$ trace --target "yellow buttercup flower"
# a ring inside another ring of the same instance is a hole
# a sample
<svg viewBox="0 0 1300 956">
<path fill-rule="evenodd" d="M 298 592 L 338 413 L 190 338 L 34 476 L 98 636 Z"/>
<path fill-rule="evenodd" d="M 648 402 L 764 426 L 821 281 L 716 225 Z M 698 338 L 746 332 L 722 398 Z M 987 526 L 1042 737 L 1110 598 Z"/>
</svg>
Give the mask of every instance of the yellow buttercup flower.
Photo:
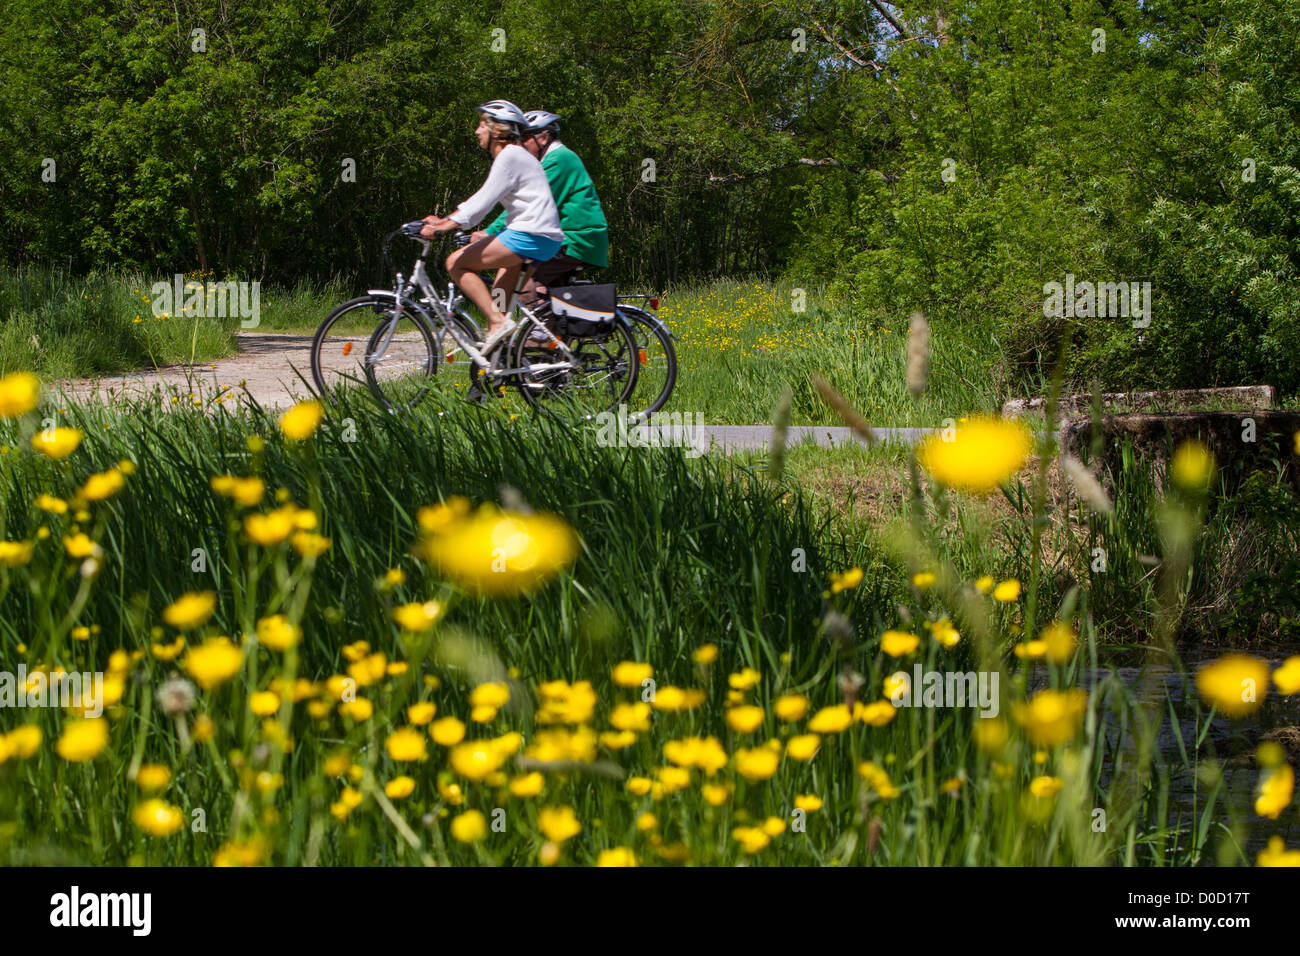
<svg viewBox="0 0 1300 956">
<path fill-rule="evenodd" d="M 1293 656 L 1286 659 L 1280 668 L 1273 672 L 1273 681 L 1281 694 L 1288 695 L 1300 693 L 1300 656 Z"/>
<path fill-rule="evenodd" d="M 1031 449 L 1031 439 L 1028 431 L 1021 423 L 984 416 L 972 416 L 968 421 L 958 427 L 950 441 L 943 441 L 943 434 L 933 434 L 923 441 L 917 451 L 917 458 L 923 468 L 941 484 L 977 495 L 988 495 L 1023 467 Z"/>
<path fill-rule="evenodd" d="M 1207 492 L 1215 474 L 1215 464 L 1214 457 L 1209 448 L 1200 441 L 1190 440 L 1181 444 L 1174 454 L 1170 466 L 1170 475 L 1174 484 L 1185 491 L 1199 493 Z"/>
<path fill-rule="evenodd" d="M 1013 602 L 1019 598 L 1021 591 L 1021 583 L 1016 579 L 1012 578 L 1001 582 L 993 589 L 993 596 L 995 600 L 1004 603 L 1009 603 Z"/>
<path fill-rule="evenodd" d="M 1256 866 L 1261 867 L 1300 867 L 1300 849 L 1286 850 L 1283 838 L 1275 835 L 1270 838 L 1268 846 L 1258 854 Z"/>
<path fill-rule="evenodd" d="M 719 650 L 717 645 L 713 643 L 706 643 L 695 650 L 692 656 L 695 663 L 703 665 L 709 665 L 716 661 L 718 656 Z"/>
<path fill-rule="evenodd" d="M 750 855 L 756 854 L 768 846 L 771 841 L 771 836 L 761 828 L 757 827 L 744 826 L 734 828 L 732 832 L 733 839 L 740 843 L 744 852 Z"/>
<path fill-rule="evenodd" d="M 210 478 L 210 485 L 214 492 L 233 500 L 243 507 L 252 508 L 260 504 L 265 494 L 265 482 L 257 476 L 237 477 L 230 475 L 219 475 Z"/>
<path fill-rule="evenodd" d="M 544 807 L 540 809 L 538 816 L 538 829 L 552 842 L 560 845 L 582 831 L 582 825 L 578 820 L 572 807 L 566 806 L 558 807 Z"/>
<path fill-rule="evenodd" d="M 1289 763 L 1283 763 L 1278 766 L 1270 769 L 1260 781 L 1258 795 L 1255 802 L 1255 811 L 1259 816 L 1276 820 L 1290 805 L 1294 790 L 1295 774 Z"/>
<path fill-rule="evenodd" d="M 793 694 L 791 695 L 783 695 L 776 700 L 773 705 L 773 711 L 777 718 L 786 722 L 794 722 L 804 718 L 810 706 L 808 699 L 802 695 Z"/>
<path fill-rule="evenodd" d="M 862 722 L 870 726 L 881 727 L 886 725 L 896 717 L 898 710 L 890 700 L 878 700 L 862 707 L 858 717 Z"/>
<path fill-rule="evenodd" d="M 597 867 L 636 867 L 638 863 L 636 856 L 630 848 L 624 847 L 618 847 L 604 850 L 599 853 L 596 864 Z"/>
<path fill-rule="evenodd" d="M 60 498 L 44 493 L 34 498 L 33 505 L 37 508 L 52 514 L 65 514 L 68 510 L 67 502 Z"/>
<path fill-rule="evenodd" d="M 108 499 L 125 485 L 123 474 L 117 467 L 100 473 L 92 474 L 78 492 L 78 496 L 86 501 L 96 501 Z"/>
<path fill-rule="evenodd" d="M 1059 777 L 1049 776 L 1039 776 L 1030 781 L 1029 788 L 1030 792 L 1035 798 L 1044 799 L 1053 797 L 1060 792 L 1064 785 L 1063 781 Z"/>
<path fill-rule="evenodd" d="M 807 726 L 810 732 L 821 734 L 843 732 L 853 723 L 853 716 L 848 707 L 843 704 L 827 706 L 820 710 L 812 717 Z"/>
<path fill-rule="evenodd" d="M 509 781 L 509 791 L 516 796 L 526 798 L 538 795 L 544 787 L 545 779 L 541 772 L 534 771 L 525 775 L 516 777 Z"/>
<path fill-rule="evenodd" d="M 211 689 L 229 680 L 241 671 L 243 660 L 243 650 L 225 637 L 215 637 L 204 641 L 201 645 L 190 647 L 182 662 L 186 670 L 204 690 Z"/>
<path fill-rule="evenodd" d="M 43 738 L 43 733 L 40 727 L 34 724 L 25 724 L 17 727 L 5 735 L 0 735 L 0 754 L 6 746 L 14 756 L 20 759 L 27 759 L 36 754 Z M 0 763 L 4 759 L 0 757 Z"/>
<path fill-rule="evenodd" d="M 489 707 L 497 711 L 510 700 L 509 686 L 503 682 L 488 682 L 477 685 L 471 692 L 469 702 L 472 707 Z"/>
<path fill-rule="evenodd" d="M 889 800 L 894 799 L 901 795 L 901 791 L 894 787 L 886 770 L 873 762 L 869 761 L 861 764 L 857 768 L 859 773 L 881 799 Z"/>
<path fill-rule="evenodd" d="M 617 704 L 611 711 L 609 717 L 610 724 L 618 730 L 643 732 L 650 730 L 651 706 L 647 703 L 641 702 Z"/>
<path fill-rule="evenodd" d="M 754 782 L 768 779 L 774 775 L 779 767 L 780 754 L 766 747 L 761 747 L 748 750 L 744 749 L 737 750 L 735 755 L 736 771 L 749 780 Z"/>
<path fill-rule="evenodd" d="M 31 447 L 35 450 L 54 460 L 59 460 L 67 457 L 78 447 L 85 435 L 81 430 L 70 428 L 59 427 L 52 429 L 44 429 L 36 433 L 31 440 Z"/>
<path fill-rule="evenodd" d="M 789 739 L 786 745 L 786 753 L 792 759 L 804 762 L 812 759 L 820 748 L 821 738 L 819 734 L 814 733 L 793 736 Z"/>
<path fill-rule="evenodd" d="M 426 536 L 418 549 L 420 554 L 433 562 L 441 572 L 476 594 L 497 596 L 525 593 L 534 589 L 572 563 L 578 554 L 578 537 L 563 519 L 549 514 L 521 514 L 503 511 L 492 505 L 484 505 L 472 516 L 455 520 L 439 532 Z"/>
<path fill-rule="evenodd" d="M 395 731 L 388 736 L 385 742 L 386 751 L 391 759 L 401 762 L 419 761 L 427 756 L 427 746 L 424 735 L 413 727 L 404 727 Z"/>
<path fill-rule="evenodd" d="M 476 810 L 468 810 L 453 819 L 450 826 L 451 835 L 460 842 L 468 844 L 476 843 L 484 838 L 488 832 L 487 821 L 483 814 Z"/>
<path fill-rule="evenodd" d="M 216 604 L 216 596 L 214 591 L 188 592 L 163 610 L 163 619 L 167 624 L 180 630 L 194 630 L 208 622 L 214 612 Z"/>
<path fill-rule="evenodd" d="M 296 518 L 298 510 L 294 505 L 283 506 L 265 514 L 250 514 L 245 516 L 243 525 L 245 533 L 250 540 L 263 547 L 272 547 L 283 543 L 296 528 Z"/>
<path fill-rule="evenodd" d="M 653 677 L 654 670 L 651 664 L 628 661 L 622 661 L 612 669 L 612 679 L 617 686 L 626 687 L 640 687 L 644 681 Z"/>
<path fill-rule="evenodd" d="M 855 588 L 860 584 L 864 576 L 863 570 L 859 567 L 855 567 L 841 573 L 831 572 L 831 592 L 837 594 L 843 591 Z"/>
<path fill-rule="evenodd" d="M 354 700 L 341 703 L 338 709 L 340 714 L 358 723 L 365 723 L 374 713 L 374 703 L 367 698 L 359 697 Z"/>
<path fill-rule="evenodd" d="M 670 685 L 658 688 L 651 706 L 656 710 L 667 711 L 691 710 L 703 704 L 706 698 L 704 691 L 697 689 L 684 689 Z"/>
<path fill-rule="evenodd" d="M 751 667 L 744 667 L 741 671 L 729 675 L 728 680 L 729 686 L 733 689 L 741 691 L 748 691 L 757 685 L 761 678 L 761 673 Z"/>
<path fill-rule="evenodd" d="M 751 733 L 761 727 L 765 716 L 763 709 L 756 706 L 747 705 L 730 708 L 727 712 L 726 719 L 731 729 L 739 733 Z"/>
<path fill-rule="evenodd" d="M 1037 693 L 1028 702 L 1016 701 L 1012 704 L 1013 716 L 1023 728 L 1028 738 L 1035 746 L 1050 747 L 1066 743 L 1074 737 L 1082 723 L 1087 706 L 1087 696 L 1085 691 L 1078 689 L 1063 691 L 1046 689 Z M 987 723 L 981 719 L 976 726 L 980 728 Z"/>
<path fill-rule="evenodd" d="M 34 547 L 33 543 L 29 541 L 0 541 L 0 565 L 9 568 L 14 568 L 28 564 L 33 556 Z"/>
<path fill-rule="evenodd" d="M 462 741 L 466 731 L 466 725 L 453 716 L 447 716 L 432 723 L 429 728 L 429 733 L 432 739 L 441 746 L 450 747 Z"/>
<path fill-rule="evenodd" d="M 1267 662 L 1251 655 L 1229 654 L 1201 668 L 1196 675 L 1196 686 L 1202 697 L 1229 718 L 1239 718 L 1249 715 L 1259 708 L 1268 689 L 1269 671 Z"/>
<path fill-rule="evenodd" d="M 477 740 L 460 743 L 452 747 L 448 755 L 448 761 L 453 770 L 472 781 L 481 781 L 488 775 L 498 770 L 510 755 L 493 746 L 491 741 Z"/>
<path fill-rule="evenodd" d="M 881 641 L 881 648 L 884 653 L 895 658 L 903 657 L 914 652 L 920 644 L 920 637 L 912 633 L 893 630 L 886 630 L 882 636 Z"/>
<path fill-rule="evenodd" d="M 260 691 L 251 695 L 249 699 L 249 708 L 256 715 L 265 717 L 276 713 L 280 710 L 282 703 L 280 696 L 272 691 Z"/>
<path fill-rule="evenodd" d="M 801 794 L 795 796 L 794 805 L 796 809 L 802 810 L 806 813 L 816 812 L 821 809 L 823 805 L 823 801 L 819 796 L 812 794 L 805 795 Z"/>
<path fill-rule="evenodd" d="M 311 437 L 323 420 L 324 410 L 322 403 L 316 400 L 311 400 L 297 403 L 280 418 L 279 425 L 281 430 L 290 440 L 303 441 Z"/>
<path fill-rule="evenodd" d="M 432 600 L 423 603 L 415 602 L 399 606 L 393 610 L 392 617 L 403 629 L 415 633 L 426 631 L 432 628 L 442 614 L 443 606 L 440 602 Z"/>
<path fill-rule="evenodd" d="M 35 374 L 28 372 L 18 372 L 0 378 L 0 418 L 17 418 L 36 408 L 39 402 L 40 380 Z"/>
<path fill-rule="evenodd" d="M 423 726 L 431 722 L 436 713 L 437 707 L 435 703 L 430 701 L 426 701 L 410 705 L 407 709 L 407 718 L 412 725 Z"/>
<path fill-rule="evenodd" d="M 274 650 L 285 651 L 297 644 L 301 637 L 301 628 L 290 623 L 284 615 L 279 614 L 257 620 L 256 629 L 258 642 Z"/>
<path fill-rule="evenodd" d="M 171 779 L 171 772 L 166 766 L 158 764 L 144 764 L 138 769 L 135 782 L 142 791 L 147 793 L 162 790 L 167 786 Z"/>
<path fill-rule="evenodd" d="M 65 727 L 61 736 L 55 745 L 56 755 L 69 762 L 86 762 L 92 760 L 102 752 L 109 742 L 108 722 L 102 718 L 87 718 L 69 722 Z"/>
<path fill-rule="evenodd" d="M 390 780 L 385 786 L 384 791 L 386 796 L 392 799 L 398 800 L 407 798 L 414 792 L 416 783 L 413 778 L 403 775 Z"/>
<path fill-rule="evenodd" d="M 1077 640 L 1077 636 L 1074 630 L 1069 624 L 1059 621 L 1054 621 L 1045 628 L 1040 636 L 1048 658 L 1058 665 L 1068 663 L 1073 656 Z"/>
<path fill-rule="evenodd" d="M 625 789 L 634 795 L 639 796 L 643 796 L 647 794 L 651 791 L 653 783 L 649 778 L 643 777 L 635 776 L 627 779 L 625 783 Z"/>
<path fill-rule="evenodd" d="M 935 585 L 936 579 L 936 575 L 932 572 L 920 572 L 913 575 L 911 584 L 919 590 L 927 590 Z"/>
<path fill-rule="evenodd" d="M 990 576 L 984 575 L 979 578 L 974 582 L 974 586 L 979 593 L 984 594 L 988 594 L 992 588 L 995 580 Z"/>
<path fill-rule="evenodd" d="M 961 639 L 960 634 L 946 617 L 934 623 L 931 629 L 932 636 L 942 647 L 951 648 L 957 645 Z"/>
<path fill-rule="evenodd" d="M 185 820 L 184 812 L 178 807 L 170 805 L 158 798 L 151 798 L 140 803 L 132 810 L 132 819 L 137 827 L 150 836 L 160 838 L 173 834 L 183 827 Z"/>
</svg>

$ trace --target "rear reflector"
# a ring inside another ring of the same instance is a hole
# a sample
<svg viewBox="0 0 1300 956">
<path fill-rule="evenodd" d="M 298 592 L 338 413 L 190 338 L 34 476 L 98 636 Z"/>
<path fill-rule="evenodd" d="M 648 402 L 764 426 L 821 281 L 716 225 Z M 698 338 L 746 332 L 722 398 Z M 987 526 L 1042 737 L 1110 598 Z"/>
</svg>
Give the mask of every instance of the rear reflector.
<svg viewBox="0 0 1300 956">
<path fill-rule="evenodd" d="M 650 308 L 653 310 L 657 310 L 659 306 L 659 297 L 651 297 L 649 300 Z"/>
<path fill-rule="evenodd" d="M 641 364 L 645 364 L 647 361 L 647 355 L 646 350 L 642 349 L 638 351 L 638 359 Z"/>
</svg>

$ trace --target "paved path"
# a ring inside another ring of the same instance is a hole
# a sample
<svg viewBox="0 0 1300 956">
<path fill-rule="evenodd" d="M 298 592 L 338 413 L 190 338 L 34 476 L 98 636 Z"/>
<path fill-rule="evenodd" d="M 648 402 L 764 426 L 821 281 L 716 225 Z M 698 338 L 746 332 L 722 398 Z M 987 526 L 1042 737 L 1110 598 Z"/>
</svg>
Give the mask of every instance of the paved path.
<svg viewBox="0 0 1300 956">
<path fill-rule="evenodd" d="M 217 400 L 239 402 L 245 394 L 265 408 L 283 408 L 312 395 L 309 351 L 312 335 L 241 332 L 236 335 L 241 348 L 241 354 L 206 365 L 166 367 L 162 369 L 58 383 L 71 398 L 95 397 L 111 403 L 149 400 L 169 404 L 176 402 L 205 402 Z M 655 426 L 659 445 L 688 443 L 705 450 L 767 449 L 772 437 L 771 425 L 712 425 L 702 423 L 699 431 L 683 435 L 678 425 Z M 862 442 L 848 427 L 816 426 L 791 426 L 787 443 L 792 446 L 810 441 L 829 449 Z M 873 436 L 880 441 L 914 443 L 931 430 L 915 428 L 872 428 Z"/>
</svg>

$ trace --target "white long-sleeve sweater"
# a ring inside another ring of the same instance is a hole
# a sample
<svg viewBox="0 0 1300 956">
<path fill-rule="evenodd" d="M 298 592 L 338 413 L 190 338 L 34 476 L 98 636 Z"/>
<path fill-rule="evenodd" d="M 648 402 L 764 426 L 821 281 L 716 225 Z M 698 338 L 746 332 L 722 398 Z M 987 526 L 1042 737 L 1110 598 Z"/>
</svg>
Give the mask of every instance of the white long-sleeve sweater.
<svg viewBox="0 0 1300 956">
<path fill-rule="evenodd" d="M 521 146 L 510 143 L 498 153 L 483 186 L 448 217 L 463 227 L 471 227 L 477 224 L 499 203 L 504 205 L 507 215 L 506 228 L 563 241 L 564 235 L 548 180 L 540 162 Z"/>
</svg>

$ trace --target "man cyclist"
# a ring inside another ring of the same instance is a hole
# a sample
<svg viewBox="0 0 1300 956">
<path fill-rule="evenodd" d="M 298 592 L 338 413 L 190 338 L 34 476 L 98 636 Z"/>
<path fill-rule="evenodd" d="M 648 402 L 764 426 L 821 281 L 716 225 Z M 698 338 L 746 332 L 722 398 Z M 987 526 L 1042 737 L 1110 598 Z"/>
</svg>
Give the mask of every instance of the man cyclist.
<svg viewBox="0 0 1300 956">
<path fill-rule="evenodd" d="M 452 279 L 490 322 L 483 348 L 487 349 L 515 326 L 497 307 L 497 300 L 504 304 L 512 294 L 525 258 L 546 262 L 559 252 L 565 237 L 546 173 L 537 158 L 520 144 L 528 124 L 520 108 L 506 100 L 494 100 L 477 107 L 481 119 L 475 131 L 480 145 L 492 158 L 492 166 L 484 185 L 447 217 L 427 216 L 421 234 L 425 238 L 478 224 L 499 202 L 506 207 L 501 217 L 503 228 L 492 236 L 476 233 L 473 241 L 449 255 L 445 263 Z M 478 272 L 489 269 L 499 270 L 491 293 Z"/>
<path fill-rule="evenodd" d="M 532 302 L 552 284 L 562 284 L 588 269 L 608 267 L 608 235 L 607 224 L 592 180 L 580 158 L 560 141 L 559 128 L 561 117 L 541 109 L 525 113 L 527 123 L 522 142 L 523 147 L 540 161 L 556 203 L 564 236 L 564 245 L 558 254 L 537 267 L 526 289 L 525 299 Z M 496 236 L 508 225 L 504 211 L 485 231 L 473 233 L 475 238 Z"/>
</svg>

